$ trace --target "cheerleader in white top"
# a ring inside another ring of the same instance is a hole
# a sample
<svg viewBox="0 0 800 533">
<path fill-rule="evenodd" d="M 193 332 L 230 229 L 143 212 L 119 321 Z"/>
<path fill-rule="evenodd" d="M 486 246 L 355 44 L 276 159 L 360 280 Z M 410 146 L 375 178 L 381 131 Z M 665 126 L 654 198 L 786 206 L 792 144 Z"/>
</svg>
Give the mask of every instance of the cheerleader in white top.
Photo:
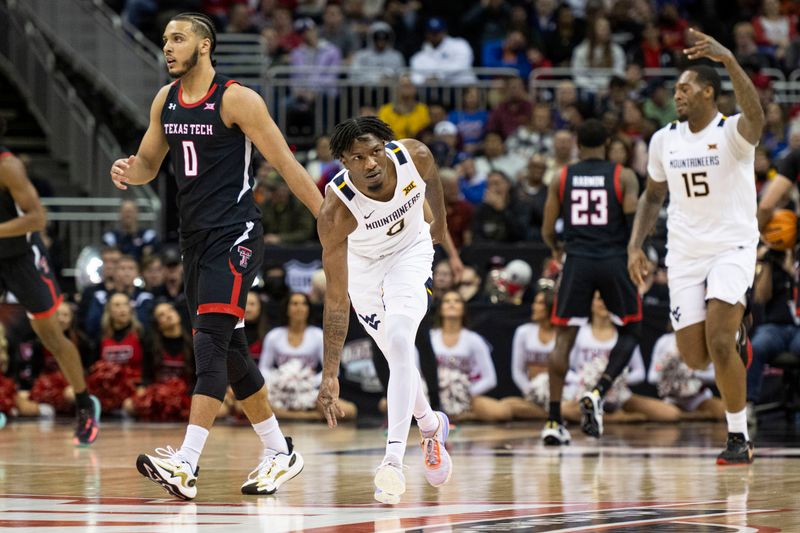
<svg viewBox="0 0 800 533">
<path fill-rule="evenodd" d="M 546 398 L 540 401 L 533 399 L 537 391 L 542 391 L 546 394 L 548 386 L 548 358 L 555 346 L 555 331 L 550 320 L 554 299 L 554 292 L 552 288 L 544 288 L 537 293 L 531 307 L 531 321 L 521 325 L 516 329 L 512 344 L 511 372 L 514 382 L 523 395 L 504 398 L 503 402 L 510 406 L 514 419 L 546 419 L 547 413 L 542 406 L 547 404 Z"/>
<path fill-rule="evenodd" d="M 431 344 L 437 360 L 442 408 L 453 420 L 464 421 L 471 420 L 489 422 L 509 421 L 512 417 L 512 411 L 509 405 L 484 395 L 496 386 L 497 378 L 489 344 L 477 333 L 465 327 L 466 310 L 464 301 L 457 291 L 448 291 L 444 295 L 437 308 L 435 319 L 435 328 L 430 331 Z"/>
<path fill-rule="evenodd" d="M 286 325 L 272 329 L 265 337 L 259 363 L 259 368 L 267 383 L 271 405 L 279 418 L 301 420 L 325 420 L 324 416 L 318 407 L 316 400 L 321 379 L 321 369 L 323 358 L 323 333 L 321 328 L 309 324 L 310 303 L 307 294 L 294 292 L 284 302 L 282 317 Z M 338 400 L 347 419 L 355 420 L 356 408 L 354 404 L 345 400 Z"/>
<path fill-rule="evenodd" d="M 584 392 L 591 389 L 608 362 L 608 357 L 617 339 L 618 334 L 600 294 L 596 291 L 592 304 L 591 323 L 581 327 L 577 335 L 575 344 L 570 354 L 570 368 L 565 380 L 562 408 L 564 418 L 572 422 L 580 422 L 582 415 L 578 401 Z M 604 402 L 604 408 L 607 412 L 604 422 L 634 422 L 641 421 L 672 422 L 680 420 L 680 410 L 675 406 L 660 400 L 633 393 L 628 386 L 643 382 L 646 374 L 640 350 L 637 348 L 625 373 L 616 379 Z"/>
<path fill-rule="evenodd" d="M 714 396 L 710 388 L 715 382 L 715 376 L 713 362 L 705 370 L 693 370 L 683 361 L 677 345 L 675 332 L 670 332 L 660 337 L 654 346 L 651 364 L 648 374 L 648 381 L 657 388 L 659 397 L 681 409 L 681 418 L 695 420 L 723 420 L 725 416 L 725 407 L 721 399 Z"/>
</svg>

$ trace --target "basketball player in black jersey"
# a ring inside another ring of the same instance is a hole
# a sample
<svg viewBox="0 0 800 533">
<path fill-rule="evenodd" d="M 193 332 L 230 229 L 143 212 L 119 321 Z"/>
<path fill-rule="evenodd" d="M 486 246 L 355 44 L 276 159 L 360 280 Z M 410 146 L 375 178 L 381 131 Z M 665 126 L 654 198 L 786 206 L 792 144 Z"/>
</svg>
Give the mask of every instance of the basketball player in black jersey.
<svg viewBox="0 0 800 533">
<path fill-rule="evenodd" d="M 87 392 L 80 355 L 75 345 L 64 335 L 55 313 L 63 299 L 54 273 L 51 269 L 46 250 L 37 232 L 45 229 L 46 213 L 39 200 L 39 196 L 28 178 L 23 163 L 4 147 L 0 146 L 0 294 L 10 290 L 28 313 L 32 328 L 44 345 L 55 357 L 65 377 L 75 392 L 77 415 L 77 426 L 73 441 L 78 445 L 89 445 L 98 437 L 100 410 L 99 400 Z M 5 122 L 0 117 L 0 137 L 5 132 Z"/>
<path fill-rule="evenodd" d="M 593 389 L 582 396 L 580 402 L 583 413 L 582 430 L 592 437 L 602 436 L 602 398 L 613 382 L 628 365 L 640 338 L 641 299 L 627 272 L 627 243 L 638 199 L 638 180 L 631 170 L 604 159 L 608 132 L 599 120 L 589 119 L 578 128 L 579 162 L 563 168 L 559 178 L 550 183 L 541 235 L 556 257 L 565 256 L 551 321 L 557 328 L 556 345 L 548 360 L 549 390 L 549 416 L 541 436 L 546 445 L 560 445 L 569 443 L 570 437 L 563 423 L 560 408 L 564 380 L 569 367 L 569 355 L 575 341 L 579 326 L 588 322 L 594 291 L 599 291 L 619 331 L 619 337 L 612 351 L 605 371 Z M 563 220 L 563 251 L 556 239 L 555 224 L 559 215 Z"/>
<path fill-rule="evenodd" d="M 323 200 L 310 176 L 294 158 L 259 94 L 215 73 L 212 59 L 216 38 L 212 23 L 204 14 L 184 13 L 172 18 L 163 34 L 163 50 L 170 76 L 177 80 L 159 90 L 152 104 L 149 125 L 136 155 L 115 161 L 111 169 L 111 179 L 121 189 L 150 182 L 155 177 L 168 150 L 172 152 L 173 171 L 178 185 L 177 200 L 180 218 L 181 247 L 185 271 L 185 290 L 193 323 L 197 378 L 185 440 L 180 449 L 156 449 L 160 457 L 142 454 L 137 458 L 137 470 L 178 498 L 190 499 L 196 496 L 197 462 L 229 383 L 265 448 L 264 458 L 241 487 L 244 494 L 270 494 L 303 469 L 302 457 L 293 450 L 291 439 L 283 437 L 270 406 L 263 377 L 250 356 L 242 327 L 247 292 L 262 264 L 263 240 L 260 212 L 253 199 L 251 163 L 253 144 L 283 176 L 290 188 L 316 217 Z"/>
</svg>

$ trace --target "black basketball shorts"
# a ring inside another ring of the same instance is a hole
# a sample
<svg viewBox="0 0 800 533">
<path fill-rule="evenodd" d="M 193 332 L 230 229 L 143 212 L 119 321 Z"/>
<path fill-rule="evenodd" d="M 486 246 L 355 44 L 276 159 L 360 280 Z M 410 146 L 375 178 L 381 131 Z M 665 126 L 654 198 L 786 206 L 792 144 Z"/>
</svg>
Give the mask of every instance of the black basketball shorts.
<svg viewBox="0 0 800 533">
<path fill-rule="evenodd" d="M 244 316 L 247 294 L 262 266 L 264 246 L 263 239 L 263 228 L 260 221 L 252 221 L 196 232 L 182 242 L 182 258 L 184 269 L 184 284 L 190 316 L 194 324 L 197 316 L 206 313 L 220 313 L 234 315 L 241 320 Z"/>
<path fill-rule="evenodd" d="M 63 300 L 63 296 L 51 267 L 45 248 L 37 234 L 33 234 L 31 238 L 31 246 L 25 254 L 14 257 L 0 259 L 0 293 L 8 291 L 14 294 L 19 303 L 24 307 L 30 319 L 42 319 L 53 315 Z"/>
<path fill-rule="evenodd" d="M 604 258 L 595 258 L 567 255 L 559 281 L 551 319 L 553 324 L 564 326 L 579 326 L 587 323 L 591 315 L 592 302 L 595 291 L 599 292 L 611 316 L 612 321 L 618 325 L 641 321 L 642 317 L 641 299 L 635 286 L 629 276 L 627 268 L 627 256 L 623 255 Z"/>
</svg>

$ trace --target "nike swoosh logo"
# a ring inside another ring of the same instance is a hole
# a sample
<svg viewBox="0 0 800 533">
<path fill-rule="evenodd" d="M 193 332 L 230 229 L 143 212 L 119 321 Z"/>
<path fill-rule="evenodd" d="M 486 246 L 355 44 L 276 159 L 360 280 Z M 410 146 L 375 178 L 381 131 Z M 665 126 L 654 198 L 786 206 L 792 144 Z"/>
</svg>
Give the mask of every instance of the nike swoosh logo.
<svg viewBox="0 0 800 533">
<path fill-rule="evenodd" d="M 678 152 L 678 150 L 671 150 L 670 149 L 669 154 L 674 154 Z"/>
<path fill-rule="evenodd" d="M 374 210 L 368 215 L 364 215 L 363 219 L 368 219 L 374 214 L 375 210 Z"/>
<path fill-rule="evenodd" d="M 401 441 L 390 441 L 392 440 L 388 441 L 388 444 L 399 443 L 403 442 Z"/>
</svg>

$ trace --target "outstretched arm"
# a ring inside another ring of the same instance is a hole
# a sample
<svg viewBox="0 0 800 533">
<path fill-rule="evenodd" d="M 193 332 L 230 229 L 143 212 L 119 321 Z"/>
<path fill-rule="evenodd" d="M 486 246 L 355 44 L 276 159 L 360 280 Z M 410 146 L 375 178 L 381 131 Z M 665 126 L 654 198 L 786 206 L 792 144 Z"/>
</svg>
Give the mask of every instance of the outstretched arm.
<svg viewBox="0 0 800 533">
<path fill-rule="evenodd" d="M 126 190 L 128 185 L 140 185 L 148 183 L 156 177 L 169 148 L 161 120 L 161 114 L 170 86 L 170 84 L 161 88 L 154 99 L 151 106 L 148 129 L 143 137 L 136 155 L 132 155 L 127 158 L 118 159 L 113 164 L 110 172 L 112 181 L 116 187 L 122 190 Z"/>
<path fill-rule="evenodd" d="M 271 163 L 284 179 L 291 190 L 316 218 L 319 214 L 323 199 L 314 181 L 293 155 L 282 134 L 271 117 L 263 99 L 251 89 L 238 85 L 233 85 L 226 90 L 223 99 L 222 115 L 226 124 L 236 124 L 255 145 L 261 154 Z"/>
<path fill-rule="evenodd" d="M 737 127 L 739 133 L 752 145 L 757 145 L 762 133 L 765 118 L 756 89 L 749 77 L 735 59 L 734 54 L 713 38 L 692 28 L 689 32 L 691 37 L 695 38 L 694 45 L 683 51 L 690 60 L 706 57 L 712 60 L 720 62 L 724 65 L 730 76 L 734 89 L 736 100 L 742 110 L 742 116 L 739 120 Z"/>
</svg>

